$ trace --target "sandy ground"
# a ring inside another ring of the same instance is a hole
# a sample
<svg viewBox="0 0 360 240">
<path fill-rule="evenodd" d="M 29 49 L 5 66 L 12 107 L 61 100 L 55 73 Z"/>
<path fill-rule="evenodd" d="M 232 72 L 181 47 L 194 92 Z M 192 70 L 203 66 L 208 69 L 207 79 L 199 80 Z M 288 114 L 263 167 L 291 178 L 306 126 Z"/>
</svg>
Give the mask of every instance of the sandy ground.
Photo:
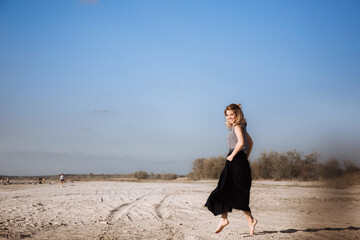
<svg viewBox="0 0 360 240">
<path fill-rule="evenodd" d="M 255 236 L 249 236 L 247 222 L 241 211 L 234 210 L 229 216 L 230 224 L 219 234 L 213 233 L 218 223 L 219 217 L 215 217 L 203 206 L 209 194 L 216 185 L 216 181 L 198 182 L 83 182 L 67 183 L 60 189 L 58 185 L 44 185 L 0 186 L 0 239 L 18 239 L 22 238 L 39 239 L 187 239 L 294 239 L 360 239 L 360 186 L 347 189 L 331 189 L 319 187 L 316 183 L 310 183 L 263 181 L 254 181 L 251 193 L 250 206 L 254 215 L 259 221 Z"/>
</svg>

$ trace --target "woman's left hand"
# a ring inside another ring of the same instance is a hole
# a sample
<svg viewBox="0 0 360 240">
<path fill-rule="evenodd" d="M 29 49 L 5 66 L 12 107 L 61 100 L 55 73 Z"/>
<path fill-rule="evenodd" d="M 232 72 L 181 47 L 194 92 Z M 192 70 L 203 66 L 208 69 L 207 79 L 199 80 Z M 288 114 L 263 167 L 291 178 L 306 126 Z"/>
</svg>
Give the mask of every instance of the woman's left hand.
<svg viewBox="0 0 360 240">
<path fill-rule="evenodd" d="M 231 155 L 230 154 L 227 158 L 227 160 L 232 161 L 233 160 L 233 156 Z"/>
</svg>

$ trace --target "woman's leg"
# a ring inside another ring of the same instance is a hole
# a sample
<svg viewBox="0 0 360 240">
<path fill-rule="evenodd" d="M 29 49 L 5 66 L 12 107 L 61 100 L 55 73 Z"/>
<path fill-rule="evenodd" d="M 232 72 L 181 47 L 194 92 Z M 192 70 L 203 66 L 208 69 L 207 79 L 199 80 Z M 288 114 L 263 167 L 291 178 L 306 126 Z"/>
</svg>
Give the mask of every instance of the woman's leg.
<svg viewBox="0 0 360 240">
<path fill-rule="evenodd" d="M 255 226 L 257 223 L 257 219 L 254 218 L 250 212 L 246 211 L 243 210 L 244 215 L 246 216 L 248 221 L 250 233 L 250 235 L 253 235 L 255 230 Z"/>
<path fill-rule="evenodd" d="M 222 231 L 224 227 L 228 225 L 229 223 L 228 218 L 227 220 L 228 212 L 227 212 L 223 214 L 222 213 L 221 217 L 218 227 L 215 232 L 216 233 L 218 233 Z"/>
</svg>

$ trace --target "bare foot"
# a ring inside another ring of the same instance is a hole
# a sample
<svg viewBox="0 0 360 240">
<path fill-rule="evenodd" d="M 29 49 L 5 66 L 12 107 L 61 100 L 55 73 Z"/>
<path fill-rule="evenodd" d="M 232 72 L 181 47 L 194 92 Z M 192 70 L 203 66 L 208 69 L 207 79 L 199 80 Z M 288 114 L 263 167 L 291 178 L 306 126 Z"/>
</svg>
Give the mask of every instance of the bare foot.
<svg viewBox="0 0 360 240">
<path fill-rule="evenodd" d="M 229 223 L 228 219 L 224 218 L 221 218 L 219 224 L 219 225 L 215 232 L 216 234 L 221 232 L 225 226 L 227 226 Z"/>
<path fill-rule="evenodd" d="M 253 218 L 252 222 L 250 224 L 249 222 L 250 235 L 254 235 L 255 227 L 255 226 L 257 223 L 258 222 L 257 219 Z"/>
</svg>

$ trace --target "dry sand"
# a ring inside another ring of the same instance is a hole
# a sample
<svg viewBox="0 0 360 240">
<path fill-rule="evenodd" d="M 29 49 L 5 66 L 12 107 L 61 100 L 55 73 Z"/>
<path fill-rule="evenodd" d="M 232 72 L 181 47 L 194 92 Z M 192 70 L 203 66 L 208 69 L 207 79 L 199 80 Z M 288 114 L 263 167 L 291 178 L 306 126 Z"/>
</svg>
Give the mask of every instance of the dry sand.
<svg viewBox="0 0 360 240">
<path fill-rule="evenodd" d="M 203 206 L 209 194 L 216 185 L 216 181 L 196 182 L 182 182 L 171 181 L 167 182 L 82 182 L 68 183 L 61 189 L 56 185 L 45 184 L 45 185 L 0 186 L 0 239 L 18 239 L 22 238 L 41 239 L 187 239 L 285 239 L 360 239 L 360 186 L 347 189 L 331 189 L 319 187 L 316 183 L 281 182 L 269 181 L 253 181 L 250 205 L 254 215 L 259 221 L 254 236 L 249 236 L 247 222 L 242 213 L 236 210 L 229 214 L 230 224 L 219 234 L 213 233 L 218 223 L 219 217 L 215 217 Z"/>
</svg>

